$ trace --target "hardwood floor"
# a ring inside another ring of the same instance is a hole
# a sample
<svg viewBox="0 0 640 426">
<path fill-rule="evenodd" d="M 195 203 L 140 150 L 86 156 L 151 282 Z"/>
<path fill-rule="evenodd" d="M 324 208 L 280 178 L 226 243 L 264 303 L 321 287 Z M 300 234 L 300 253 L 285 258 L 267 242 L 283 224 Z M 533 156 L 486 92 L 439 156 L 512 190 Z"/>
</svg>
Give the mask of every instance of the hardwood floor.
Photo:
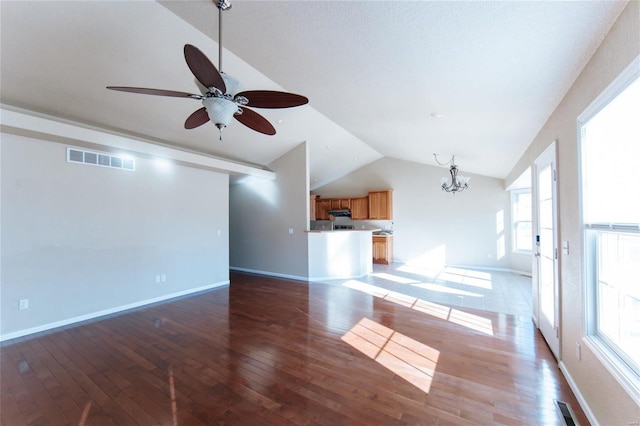
<svg viewBox="0 0 640 426">
<path fill-rule="evenodd" d="M 231 273 L 231 286 L 37 336 L 4 343 L 1 349 L 1 418 L 2 425 L 100 425 L 305 424 L 333 425 L 458 424 L 562 424 L 553 399 L 569 402 L 581 425 L 589 423 L 560 372 L 551 353 L 530 320 L 511 315 L 447 306 L 409 297 L 381 298 L 371 288 L 359 289 L 316 283 L 310 284 L 255 275 Z"/>
</svg>

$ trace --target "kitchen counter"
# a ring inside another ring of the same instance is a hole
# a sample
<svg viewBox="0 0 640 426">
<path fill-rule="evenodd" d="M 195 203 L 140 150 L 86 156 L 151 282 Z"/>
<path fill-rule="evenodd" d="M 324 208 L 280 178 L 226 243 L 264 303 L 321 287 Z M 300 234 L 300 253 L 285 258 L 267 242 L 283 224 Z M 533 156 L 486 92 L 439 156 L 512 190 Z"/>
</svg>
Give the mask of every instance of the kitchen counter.
<svg viewBox="0 0 640 426">
<path fill-rule="evenodd" d="M 361 277 L 373 271 L 372 234 L 380 229 L 340 229 L 336 230 L 315 230 L 307 231 L 308 239 L 308 246 L 309 280 L 343 279 Z"/>
</svg>

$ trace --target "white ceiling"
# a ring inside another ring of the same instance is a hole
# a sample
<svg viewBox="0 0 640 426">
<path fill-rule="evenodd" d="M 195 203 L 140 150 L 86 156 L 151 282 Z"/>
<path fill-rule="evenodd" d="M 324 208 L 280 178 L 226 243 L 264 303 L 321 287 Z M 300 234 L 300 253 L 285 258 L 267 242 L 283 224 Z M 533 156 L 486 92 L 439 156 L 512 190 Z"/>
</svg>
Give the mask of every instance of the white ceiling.
<svg viewBox="0 0 640 426">
<path fill-rule="evenodd" d="M 217 129 L 211 123 L 190 131 L 183 128 L 184 119 L 201 106 L 196 100 L 130 94 L 105 90 L 107 84 L 198 92 L 182 53 L 184 43 L 195 44 L 217 65 L 217 9 L 212 1 L 133 1 L 1 1 L 0 101 L 7 104 L 245 163 L 265 166 L 305 140 L 310 146 L 310 183 L 312 190 L 384 156 L 436 165 L 432 153 L 455 156 L 461 172 L 504 178 L 554 110 L 615 21 L 627 1 L 492 2 L 476 1 L 232 1 L 233 8 L 223 14 L 224 71 L 242 80 L 246 89 L 276 89 L 302 94 L 311 99 L 307 106 L 280 110 L 258 110 L 278 129 L 276 137 L 261 135 L 233 120 L 219 142 Z M 430 113 L 445 114 L 445 119 L 434 119 Z"/>
</svg>

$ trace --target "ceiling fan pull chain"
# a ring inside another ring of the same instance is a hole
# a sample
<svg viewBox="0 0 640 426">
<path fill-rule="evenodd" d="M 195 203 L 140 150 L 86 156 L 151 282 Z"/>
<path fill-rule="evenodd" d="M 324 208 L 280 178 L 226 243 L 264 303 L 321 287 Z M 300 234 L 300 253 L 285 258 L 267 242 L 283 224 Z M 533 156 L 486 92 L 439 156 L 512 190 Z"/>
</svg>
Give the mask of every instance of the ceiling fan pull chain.
<svg viewBox="0 0 640 426">
<path fill-rule="evenodd" d="M 216 126 L 219 130 L 219 141 L 222 141 L 222 131 L 225 126 L 223 124 L 217 123 L 216 122 Z"/>
</svg>

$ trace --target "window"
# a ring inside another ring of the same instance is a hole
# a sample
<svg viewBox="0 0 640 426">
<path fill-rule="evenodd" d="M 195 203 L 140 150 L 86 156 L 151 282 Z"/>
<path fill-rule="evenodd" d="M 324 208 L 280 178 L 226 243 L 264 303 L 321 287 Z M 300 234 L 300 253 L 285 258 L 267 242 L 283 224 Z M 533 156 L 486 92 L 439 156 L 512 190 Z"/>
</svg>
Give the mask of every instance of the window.
<svg viewBox="0 0 640 426">
<path fill-rule="evenodd" d="M 637 183 L 640 178 L 640 173 L 637 162 L 640 157 L 640 121 L 637 114 L 640 109 L 640 60 L 639 57 L 579 119 L 579 127 L 581 158 L 582 223 L 584 227 L 586 303 L 586 341 L 589 346 L 636 401 L 640 401 L 640 278 L 640 187 Z"/>
<path fill-rule="evenodd" d="M 530 189 L 520 189 L 511 191 L 512 227 L 513 225 L 512 236 L 512 246 L 514 252 L 519 252 L 530 253 L 532 250 L 532 219 L 531 190 Z"/>
</svg>

